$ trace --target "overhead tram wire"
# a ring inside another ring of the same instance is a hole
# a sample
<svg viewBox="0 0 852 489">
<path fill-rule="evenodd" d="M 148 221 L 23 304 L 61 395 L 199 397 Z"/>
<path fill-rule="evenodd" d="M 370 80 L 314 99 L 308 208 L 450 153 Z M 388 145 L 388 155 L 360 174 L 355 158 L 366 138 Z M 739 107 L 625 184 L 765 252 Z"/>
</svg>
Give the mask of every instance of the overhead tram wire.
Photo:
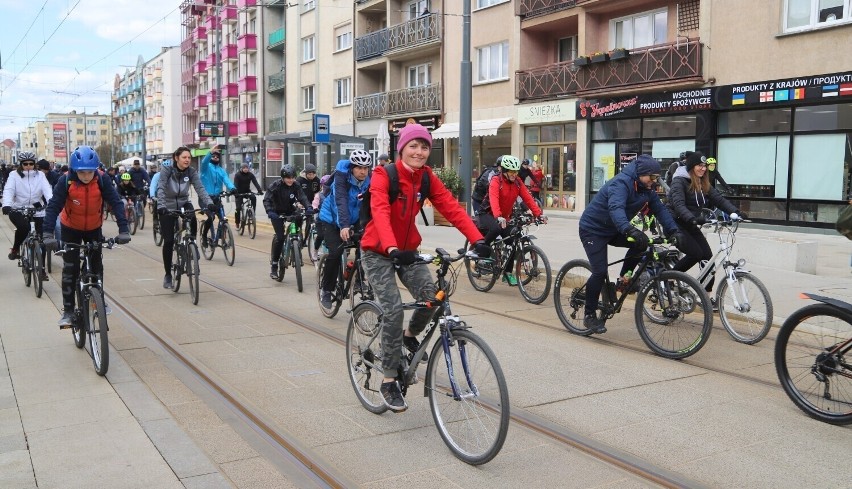
<svg viewBox="0 0 852 489">
<path fill-rule="evenodd" d="M 12 59 L 18 48 L 26 38 L 35 23 L 44 11 L 45 7 L 49 0 L 45 0 L 38 12 L 24 34 L 23 34 L 21 38 L 15 47 L 12 51 L 8 56 L 9 59 Z"/>
</svg>

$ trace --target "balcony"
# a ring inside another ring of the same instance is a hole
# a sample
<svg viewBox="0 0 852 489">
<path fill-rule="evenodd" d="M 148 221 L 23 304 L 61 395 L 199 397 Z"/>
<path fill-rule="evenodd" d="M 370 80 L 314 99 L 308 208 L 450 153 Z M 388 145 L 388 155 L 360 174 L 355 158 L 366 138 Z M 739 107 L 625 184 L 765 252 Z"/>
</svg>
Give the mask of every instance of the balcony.
<svg viewBox="0 0 852 489">
<path fill-rule="evenodd" d="M 387 113 L 387 94 L 383 92 L 354 98 L 354 111 L 356 120 L 380 118 L 384 117 Z"/>
<path fill-rule="evenodd" d="M 236 98 L 239 96 L 239 89 L 237 83 L 228 83 L 223 86 L 221 90 L 223 99 Z"/>
<path fill-rule="evenodd" d="M 356 97 L 354 101 L 354 110 L 356 119 L 366 119 L 379 118 L 387 116 L 410 115 L 421 113 L 441 111 L 441 84 L 436 84 L 395 90 L 384 93 L 371 94 L 366 96 Z"/>
<path fill-rule="evenodd" d="M 257 34 L 244 34 L 238 37 L 237 44 L 238 51 L 248 51 L 252 52 L 257 50 Z"/>
<path fill-rule="evenodd" d="M 257 135 L 257 118 L 246 118 L 246 119 L 240 120 L 238 124 L 238 130 L 237 135 L 241 136 Z"/>
<path fill-rule="evenodd" d="M 257 91 L 257 76 L 246 76 L 238 79 L 238 90 L 240 93 L 253 92 Z"/>
<path fill-rule="evenodd" d="M 200 0 L 185 0 L 181 3 L 180 8 L 181 12 L 186 13 L 188 12 L 191 15 L 199 15 L 206 9 L 206 5 Z"/>
<path fill-rule="evenodd" d="M 197 61 L 193 66 L 193 73 L 196 74 L 203 73 L 201 72 L 206 72 L 207 69 L 207 65 L 206 61 L 202 60 L 201 61 Z"/>
<path fill-rule="evenodd" d="M 193 98 L 188 100 L 183 100 L 181 103 L 181 109 L 182 113 L 188 113 L 193 111 L 194 109 L 194 105 L 196 100 L 197 99 Z"/>
<path fill-rule="evenodd" d="M 287 8 L 288 6 L 289 0 L 268 0 L 265 4 L 266 7 L 268 7 Z"/>
<path fill-rule="evenodd" d="M 163 121 L 163 116 L 161 115 L 159 115 L 154 117 L 153 122 L 156 125 L 162 125 Z"/>
<path fill-rule="evenodd" d="M 194 144 L 195 140 L 195 133 L 194 131 L 191 131 L 187 132 L 182 132 L 181 142 L 185 145 Z"/>
<path fill-rule="evenodd" d="M 214 15 L 208 15 L 204 21 L 204 25 L 208 32 L 213 31 L 217 29 L 221 26 L 219 19 Z"/>
<path fill-rule="evenodd" d="M 187 38 L 182 40 L 181 43 L 181 52 L 182 54 L 186 53 L 190 51 L 195 48 L 194 40 L 190 37 Z"/>
<path fill-rule="evenodd" d="M 203 26 L 199 26 L 192 30 L 191 38 L 194 42 L 198 42 L 202 40 L 207 41 L 207 29 Z"/>
<path fill-rule="evenodd" d="M 200 95 L 198 95 L 195 99 L 194 109 L 200 109 L 207 106 L 207 96 L 204 94 Z"/>
<path fill-rule="evenodd" d="M 236 4 L 238 9 L 243 10 L 241 9 L 246 9 L 255 8 L 257 5 L 257 0 L 237 0 Z"/>
<path fill-rule="evenodd" d="M 194 75 L 192 69 L 188 69 L 181 72 L 181 81 L 182 85 L 189 85 L 194 84 L 195 80 Z"/>
<path fill-rule="evenodd" d="M 558 11 L 573 8 L 580 4 L 586 3 L 592 0 L 518 0 L 516 7 L 516 11 L 517 15 L 524 19 L 545 15 Z"/>
<path fill-rule="evenodd" d="M 227 6 L 222 8 L 220 12 L 220 18 L 223 23 L 232 23 L 237 21 L 238 14 L 236 6 Z"/>
<path fill-rule="evenodd" d="M 275 93 L 284 90 L 286 86 L 285 72 L 282 72 L 271 75 L 268 76 L 267 92 L 271 93 Z"/>
<path fill-rule="evenodd" d="M 237 44 L 228 44 L 223 46 L 221 51 L 221 55 L 223 60 L 237 60 Z"/>
<path fill-rule="evenodd" d="M 212 67 L 216 66 L 217 61 L 217 57 L 216 53 L 210 53 L 205 60 L 208 66 L 212 68 Z"/>
<path fill-rule="evenodd" d="M 516 96 L 519 101 L 553 98 L 566 95 L 593 96 L 604 94 L 612 94 L 650 87 L 685 87 L 703 83 L 701 59 L 701 44 L 699 40 L 693 39 L 686 42 L 657 45 L 642 49 L 633 49 L 626 60 L 611 61 L 590 64 L 581 68 L 572 61 L 551 64 L 541 67 L 516 72 Z"/>
<path fill-rule="evenodd" d="M 355 43 L 355 52 L 356 60 L 360 61 L 374 57 L 407 50 L 411 48 L 418 47 L 429 44 L 441 42 L 441 16 L 437 14 L 428 14 L 402 23 L 358 38 Z"/>
<path fill-rule="evenodd" d="M 281 116 L 282 117 L 277 117 L 268 119 L 268 132 L 284 132 L 285 122 L 286 121 L 285 117 Z"/>
<path fill-rule="evenodd" d="M 217 95 L 217 90 L 214 88 L 207 93 L 208 104 L 214 104 L 218 100 Z"/>
<path fill-rule="evenodd" d="M 282 27 L 270 33 L 268 36 L 267 50 L 274 51 L 284 51 L 286 46 L 285 29 Z"/>
</svg>

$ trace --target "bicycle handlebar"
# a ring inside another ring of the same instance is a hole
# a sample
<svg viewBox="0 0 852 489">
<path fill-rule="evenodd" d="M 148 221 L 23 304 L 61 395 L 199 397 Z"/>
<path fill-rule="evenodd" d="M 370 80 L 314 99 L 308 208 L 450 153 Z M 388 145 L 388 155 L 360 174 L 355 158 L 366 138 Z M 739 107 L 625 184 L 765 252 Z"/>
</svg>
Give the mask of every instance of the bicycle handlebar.
<svg viewBox="0 0 852 489">
<path fill-rule="evenodd" d="M 117 246 L 117 238 L 111 238 L 101 239 L 78 244 L 65 242 L 62 247 L 55 251 L 54 254 L 58 256 L 64 255 L 65 253 L 74 249 L 85 249 L 92 250 L 97 247 L 109 249 L 112 249 Z"/>
<path fill-rule="evenodd" d="M 233 196 L 238 197 L 249 197 L 255 195 L 259 196 L 264 194 L 261 192 L 256 192 L 258 193 L 251 192 L 247 192 L 249 193 L 242 193 L 232 194 Z"/>
</svg>

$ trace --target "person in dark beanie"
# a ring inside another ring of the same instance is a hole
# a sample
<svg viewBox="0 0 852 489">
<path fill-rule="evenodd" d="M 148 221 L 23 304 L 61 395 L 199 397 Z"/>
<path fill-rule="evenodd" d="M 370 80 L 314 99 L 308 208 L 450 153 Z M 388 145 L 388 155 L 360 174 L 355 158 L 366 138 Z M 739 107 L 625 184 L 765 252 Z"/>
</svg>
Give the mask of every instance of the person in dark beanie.
<svg viewBox="0 0 852 489">
<path fill-rule="evenodd" d="M 40 159 L 36 164 L 36 169 L 43 172 L 52 188 L 55 185 L 59 178 L 59 175 L 51 170 L 50 163 L 44 159 Z"/>
</svg>

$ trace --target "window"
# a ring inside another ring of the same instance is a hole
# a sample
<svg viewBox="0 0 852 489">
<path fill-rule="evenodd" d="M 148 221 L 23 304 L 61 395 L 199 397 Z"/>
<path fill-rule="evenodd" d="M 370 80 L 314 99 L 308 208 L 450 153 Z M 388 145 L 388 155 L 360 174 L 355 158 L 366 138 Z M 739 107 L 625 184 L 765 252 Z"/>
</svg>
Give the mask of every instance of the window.
<svg viewBox="0 0 852 489">
<path fill-rule="evenodd" d="M 633 49 L 665 43 L 667 38 L 667 9 L 641 13 L 631 16 L 610 20 L 610 49 L 619 48 Z"/>
<path fill-rule="evenodd" d="M 429 85 L 431 81 L 431 64 L 422 64 L 420 65 L 410 66 L 408 69 L 408 88 Z"/>
<path fill-rule="evenodd" d="M 335 80 L 335 106 L 347 105 L 351 103 L 351 78 L 344 78 Z"/>
<path fill-rule="evenodd" d="M 570 61 L 578 57 L 578 45 L 576 36 L 571 36 L 573 37 L 563 38 L 558 40 L 557 50 L 558 62 Z"/>
<path fill-rule="evenodd" d="M 351 24 L 346 25 L 335 30 L 335 51 L 341 51 L 352 47 L 352 38 Z"/>
<path fill-rule="evenodd" d="M 302 88 L 303 108 L 302 106 L 303 111 L 310 111 L 314 110 L 314 85 L 309 86 Z"/>
<path fill-rule="evenodd" d="M 408 6 L 407 10 L 408 14 L 408 20 L 414 19 L 428 12 L 428 0 L 414 0 L 408 2 Z"/>
<path fill-rule="evenodd" d="M 499 4 L 508 2 L 508 0 L 476 0 L 476 9 L 480 9 L 488 7 Z"/>
<path fill-rule="evenodd" d="M 482 82 L 506 79 L 508 78 L 509 55 L 508 40 L 500 43 L 487 46 L 477 49 L 477 56 L 478 70 L 477 81 Z"/>
<path fill-rule="evenodd" d="M 315 9 L 316 5 L 316 1 L 314 0 L 304 0 L 303 2 L 303 6 L 302 13 Z"/>
<path fill-rule="evenodd" d="M 302 39 L 302 63 L 312 61 L 315 59 L 315 37 L 312 35 Z"/>
<path fill-rule="evenodd" d="M 785 0 L 784 31 L 799 31 L 808 30 L 834 24 L 849 22 L 852 15 L 852 1 L 848 0 Z"/>
</svg>

